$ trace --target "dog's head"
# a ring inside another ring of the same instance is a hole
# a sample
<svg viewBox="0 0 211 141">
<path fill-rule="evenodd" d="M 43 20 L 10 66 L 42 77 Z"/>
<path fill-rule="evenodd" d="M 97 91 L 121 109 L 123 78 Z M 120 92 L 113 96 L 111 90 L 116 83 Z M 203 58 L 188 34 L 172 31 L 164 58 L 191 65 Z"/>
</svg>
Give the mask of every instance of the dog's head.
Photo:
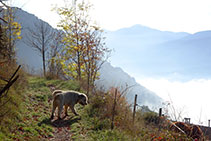
<svg viewBox="0 0 211 141">
<path fill-rule="evenodd" d="M 78 104 L 79 103 L 82 105 L 87 105 L 88 103 L 88 98 L 85 94 L 81 93 L 79 96 Z"/>
</svg>

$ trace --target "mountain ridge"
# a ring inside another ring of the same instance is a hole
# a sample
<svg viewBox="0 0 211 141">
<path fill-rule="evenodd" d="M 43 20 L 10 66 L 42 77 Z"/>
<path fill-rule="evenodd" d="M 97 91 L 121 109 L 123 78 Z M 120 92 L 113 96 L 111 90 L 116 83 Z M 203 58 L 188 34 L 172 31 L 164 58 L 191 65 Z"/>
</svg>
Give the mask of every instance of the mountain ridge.
<svg viewBox="0 0 211 141">
<path fill-rule="evenodd" d="M 152 28 L 148 28 L 151 30 L 149 35 L 149 33 L 141 32 L 137 37 L 137 34 L 132 35 L 124 33 L 120 37 L 118 32 L 110 32 L 107 36 L 107 43 L 109 47 L 115 49 L 114 55 L 110 58 L 113 65 L 117 64 L 127 72 L 141 78 L 146 77 L 167 78 L 173 80 L 186 81 L 197 78 L 202 78 L 206 77 L 211 78 L 211 74 L 208 72 L 211 70 L 211 66 L 209 63 L 211 60 L 210 53 L 211 55 L 211 43 L 209 39 L 211 38 L 211 31 L 203 31 L 192 34 L 187 33 L 177 34 L 179 33 L 161 31 L 159 32 L 155 31 Z M 179 77 L 176 76 L 173 78 L 168 76 L 173 76 L 175 73 L 180 74 Z M 152 35 L 153 31 L 157 33 Z M 180 78 L 184 77 L 184 79 Z"/>
</svg>

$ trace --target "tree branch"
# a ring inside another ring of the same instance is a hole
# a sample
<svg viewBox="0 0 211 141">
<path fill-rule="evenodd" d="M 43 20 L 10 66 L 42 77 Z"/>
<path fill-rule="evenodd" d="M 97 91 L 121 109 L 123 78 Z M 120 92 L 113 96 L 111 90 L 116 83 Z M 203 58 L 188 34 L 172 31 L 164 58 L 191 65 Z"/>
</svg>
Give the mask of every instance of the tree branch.
<svg viewBox="0 0 211 141">
<path fill-rule="evenodd" d="M 0 96 L 8 89 L 12 86 L 14 82 L 18 79 L 19 75 L 17 75 L 14 79 L 7 84 L 0 92 Z"/>
</svg>

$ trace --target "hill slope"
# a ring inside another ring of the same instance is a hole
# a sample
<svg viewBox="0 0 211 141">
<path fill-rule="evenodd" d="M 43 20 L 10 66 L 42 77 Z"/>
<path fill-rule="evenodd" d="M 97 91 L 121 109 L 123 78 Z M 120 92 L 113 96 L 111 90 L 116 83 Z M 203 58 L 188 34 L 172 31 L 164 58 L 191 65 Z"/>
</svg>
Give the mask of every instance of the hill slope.
<svg viewBox="0 0 211 141">
<path fill-rule="evenodd" d="M 137 83 L 136 80 L 129 75 L 120 68 L 111 66 L 111 64 L 107 62 L 102 66 L 102 67 L 100 70 L 100 79 L 96 81 L 96 84 L 98 88 L 102 88 L 107 91 L 109 88 L 114 87 L 118 87 L 123 91 L 128 88 L 129 88 L 127 92 L 126 96 L 130 104 L 134 102 L 135 93 L 136 94 L 138 95 L 137 102 L 140 105 L 146 105 L 150 107 L 151 108 L 156 109 L 162 105 L 162 99 L 154 93 Z"/>
</svg>

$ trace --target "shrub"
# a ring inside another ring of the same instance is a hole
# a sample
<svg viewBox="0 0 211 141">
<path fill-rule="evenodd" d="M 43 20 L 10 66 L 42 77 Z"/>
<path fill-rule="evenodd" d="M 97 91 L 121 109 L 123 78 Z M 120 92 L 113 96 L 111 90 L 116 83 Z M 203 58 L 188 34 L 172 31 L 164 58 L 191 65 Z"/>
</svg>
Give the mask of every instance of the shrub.
<svg viewBox="0 0 211 141">
<path fill-rule="evenodd" d="M 147 124 L 151 123 L 158 124 L 160 119 L 160 118 L 157 113 L 153 112 L 147 112 L 143 114 L 143 118 Z"/>
<path fill-rule="evenodd" d="M 89 105 L 86 109 L 87 112 L 90 117 L 98 117 L 101 121 L 108 120 L 106 121 L 111 121 L 112 116 L 113 112 L 113 108 L 115 95 L 115 90 L 113 87 L 111 90 L 106 93 L 99 91 L 98 91 L 90 97 L 90 100 Z M 125 97 L 118 91 L 117 92 L 116 107 L 114 113 L 115 117 L 114 122 L 114 126 L 118 127 L 119 128 L 127 128 L 132 125 L 131 124 L 132 120 L 131 122 L 132 113 L 129 105 L 127 102 Z M 109 122 L 110 124 L 112 123 L 110 122 Z"/>
</svg>

